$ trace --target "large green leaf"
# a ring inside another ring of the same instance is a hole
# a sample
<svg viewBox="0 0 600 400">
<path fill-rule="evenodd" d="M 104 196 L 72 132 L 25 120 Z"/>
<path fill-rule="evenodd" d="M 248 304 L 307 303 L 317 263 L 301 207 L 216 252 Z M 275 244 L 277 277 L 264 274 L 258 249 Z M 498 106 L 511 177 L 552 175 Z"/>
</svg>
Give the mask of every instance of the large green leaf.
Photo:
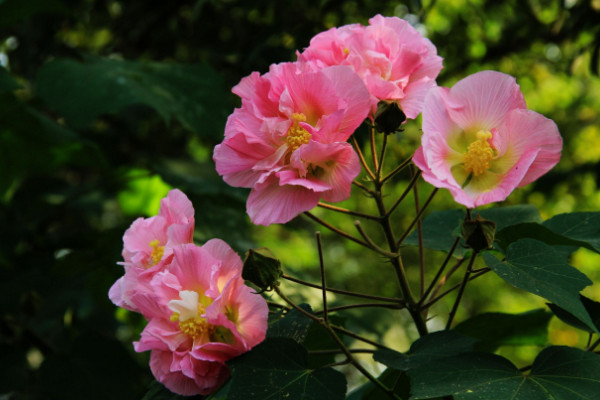
<svg viewBox="0 0 600 400">
<path fill-rule="evenodd" d="M 284 317 L 276 321 L 269 326 L 267 333 L 267 337 L 280 337 L 292 339 L 298 343 L 302 343 L 306 337 L 307 334 L 310 327 L 314 321 L 310 319 L 297 310 L 293 309 L 286 313 Z M 300 307 L 308 312 L 313 312 L 309 304 L 301 304 Z"/>
<path fill-rule="evenodd" d="M 561 214 L 556 216 L 548 220 L 544 221 L 543 225 L 554 232 L 565 237 L 578 242 L 582 245 L 596 252 L 600 253 L 600 212 L 575 212 L 577 213 Z"/>
<path fill-rule="evenodd" d="M 592 300 L 584 296 L 580 296 L 581 301 L 594 323 L 595 329 L 593 329 L 569 312 L 555 304 L 548 304 L 549 307 L 556 316 L 564 322 L 579 329 L 592 333 L 597 332 L 600 327 L 600 303 Z"/>
<path fill-rule="evenodd" d="M 521 239 L 508 246 L 505 261 L 501 261 L 487 253 L 483 255 L 487 265 L 503 279 L 514 286 L 547 299 L 570 312 L 590 327 L 595 328 L 594 324 L 580 300 L 579 293 L 582 289 L 592 283 L 584 274 L 566 263 L 559 253 L 552 247 L 534 239 Z"/>
<path fill-rule="evenodd" d="M 460 237 L 460 227 L 465 215 L 465 210 L 455 210 L 438 211 L 430 213 L 423 221 L 423 242 L 425 247 L 430 249 L 444 251 L 449 251 L 456 237 Z M 486 219 L 493 220 L 496 224 L 496 232 L 500 232 L 503 229 L 509 226 L 524 222 L 540 222 L 541 218 L 537 209 L 530 205 L 520 205 L 516 206 L 491 208 L 474 213 L 473 218 L 477 214 Z M 412 232 L 405 241 L 404 244 L 414 246 L 418 245 L 418 238 L 416 232 Z M 455 256 L 462 256 L 465 251 L 465 246 L 462 240 L 454 253 Z"/>
<path fill-rule="evenodd" d="M 586 246 L 586 243 L 574 240 L 556 233 L 543 225 L 538 223 L 528 222 L 509 226 L 498 232 L 496 239 L 497 243 L 503 251 L 512 243 L 520 239 L 529 238 L 538 240 L 554 247 L 558 251 L 568 256 L 568 255 L 581 246 Z"/>
<path fill-rule="evenodd" d="M 323 368 L 312 370 L 307 368 L 308 357 L 306 350 L 292 339 L 282 338 L 269 338 L 247 353 L 227 363 L 232 369 L 232 380 L 227 400 L 287 400 L 291 399 L 304 400 L 344 400 L 346 389 L 346 381 L 344 375 L 330 368 Z"/>
<path fill-rule="evenodd" d="M 484 351 L 493 351 L 497 348 L 504 345 L 537 345 L 542 346 L 547 343 L 547 326 L 553 314 L 542 309 L 538 309 L 519 314 L 509 314 L 494 312 L 481 314 L 471 318 L 457 325 L 454 330 L 464 335 L 478 339 L 479 343 L 476 345 L 476 349 Z"/>
<path fill-rule="evenodd" d="M 412 384 L 411 399 L 428 399 L 442 396 L 453 395 L 455 400 L 585 400 L 596 400 L 600 391 L 600 356 L 574 348 L 556 346 L 545 349 L 537 357 L 529 374 L 524 374 L 505 358 L 490 353 L 470 353 L 435 361 L 408 372 Z"/>
<path fill-rule="evenodd" d="M 229 105 L 227 101 L 227 92 L 222 85 L 220 76 L 207 65 L 189 65 L 149 62 L 122 61 L 111 59 L 91 58 L 83 62 L 67 59 L 57 59 L 43 66 L 39 71 L 36 82 L 36 91 L 44 101 L 59 112 L 75 127 L 85 127 L 97 117 L 103 114 L 114 114 L 129 106 L 140 104 L 148 106 L 156 110 L 167 123 L 174 117 L 178 119 L 184 126 L 204 136 L 220 137 Z"/>
<path fill-rule="evenodd" d="M 439 331 L 427 335 L 419 339 L 413 343 L 409 351 L 405 354 L 386 349 L 381 349 L 376 351 L 373 356 L 375 360 L 391 368 L 403 371 L 407 371 L 436 360 L 450 356 L 472 351 L 476 341 L 474 338 L 462 335 L 453 331 Z"/>
</svg>

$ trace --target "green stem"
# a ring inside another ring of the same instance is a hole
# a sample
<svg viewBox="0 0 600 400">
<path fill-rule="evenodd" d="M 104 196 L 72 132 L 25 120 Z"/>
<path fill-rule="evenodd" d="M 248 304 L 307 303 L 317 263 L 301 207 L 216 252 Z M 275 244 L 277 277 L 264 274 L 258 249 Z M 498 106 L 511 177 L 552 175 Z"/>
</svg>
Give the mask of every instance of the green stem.
<svg viewBox="0 0 600 400">
<path fill-rule="evenodd" d="M 317 217 L 313 214 L 307 211 L 304 214 L 321 225 L 336 233 L 341 236 L 342 236 L 348 239 L 365 247 L 370 248 L 369 244 L 337 228 Z"/>
<path fill-rule="evenodd" d="M 354 216 L 368 219 L 373 220 L 379 220 L 379 217 L 377 216 L 372 215 L 354 211 L 335 206 L 328 204 L 320 202 L 317 205 L 322 208 Z"/>
<path fill-rule="evenodd" d="M 434 278 L 431 282 L 429 286 L 419 301 L 419 305 L 422 305 L 425 301 L 437 283 L 453 254 L 456 248 L 460 241 L 460 237 L 456 237 L 454 241 L 452 246 L 447 255 L 444 261 L 438 270 Z"/>
<path fill-rule="evenodd" d="M 424 212 L 437 192 L 439 188 L 434 188 L 434 189 L 424 204 L 420 211 L 400 238 L 397 242 L 397 246 L 400 246 L 402 243 L 406 238 L 411 231 L 414 226 L 421 217 Z"/>
<path fill-rule="evenodd" d="M 412 161 L 412 157 L 411 157 L 402 162 L 401 164 L 396 167 L 382 179 L 380 181 L 381 184 L 384 184 L 390 179 L 409 165 Z"/>
<path fill-rule="evenodd" d="M 376 177 L 367 164 L 363 154 L 357 141 L 354 135 L 351 136 L 352 143 L 356 151 L 360 161 L 362 165 L 367 173 L 371 178 L 373 181 L 376 180 Z"/>
<path fill-rule="evenodd" d="M 317 242 L 319 259 L 320 270 L 321 278 L 323 310 L 323 315 L 324 323 L 327 324 L 329 323 L 328 319 L 327 300 L 326 281 L 325 275 L 323 255 L 322 248 L 321 236 L 320 232 L 316 232 L 315 234 Z"/>
<path fill-rule="evenodd" d="M 327 308 L 329 313 L 330 312 L 359 308 L 365 308 L 369 307 L 376 308 L 402 309 L 406 307 L 402 304 L 394 303 L 361 303 L 359 304 L 353 304 Z M 324 309 L 323 311 L 317 311 L 314 313 L 318 315 L 324 313 Z"/>
</svg>

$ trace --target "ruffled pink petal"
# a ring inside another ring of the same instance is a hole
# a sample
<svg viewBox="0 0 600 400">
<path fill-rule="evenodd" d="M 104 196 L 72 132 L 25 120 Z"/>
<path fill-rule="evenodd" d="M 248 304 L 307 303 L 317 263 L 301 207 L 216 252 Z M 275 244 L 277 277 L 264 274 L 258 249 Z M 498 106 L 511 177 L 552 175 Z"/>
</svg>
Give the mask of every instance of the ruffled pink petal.
<svg viewBox="0 0 600 400">
<path fill-rule="evenodd" d="M 165 350 L 174 351 L 191 346 L 191 339 L 179 330 L 177 323 L 172 322 L 161 318 L 155 318 L 150 320 L 145 328 L 142 332 L 139 342 L 134 342 L 134 348 L 136 352 L 141 352 L 151 350 Z"/>
<path fill-rule="evenodd" d="M 531 110 L 514 110 L 507 115 L 505 124 L 503 128 L 505 134 L 508 138 L 509 143 L 507 152 L 518 156 L 529 150 L 538 150 L 537 156 L 534 161 L 527 170 L 527 172 L 517 187 L 521 187 L 534 181 L 554 167 L 560 159 L 562 148 L 562 139 L 555 123 L 551 120 Z"/>
<path fill-rule="evenodd" d="M 183 290 L 205 291 L 209 289 L 211 280 L 212 266 L 219 263 L 209 252 L 194 244 L 184 244 L 174 248 L 174 258 L 171 264 L 170 271 L 178 280 Z"/>
<path fill-rule="evenodd" d="M 189 354 L 180 355 L 169 352 L 156 350 L 151 353 L 150 366 L 155 378 L 171 391 L 184 396 L 201 395 L 208 395 L 217 389 L 228 377 L 230 373 L 226 365 L 216 362 L 191 360 Z M 191 379 L 186 373 L 195 376 Z"/>
<path fill-rule="evenodd" d="M 247 205 L 247 212 L 252 222 L 259 225 L 269 225 L 273 223 L 286 223 L 302 212 L 307 211 L 315 207 L 319 200 L 319 193 L 314 192 L 301 186 L 279 185 L 276 178 L 271 178 L 266 182 L 255 187 L 251 192 L 248 198 Z"/>
<path fill-rule="evenodd" d="M 161 204 L 158 215 L 164 217 L 168 225 L 173 224 L 186 224 L 193 222 L 194 214 L 194 209 L 192 203 L 184 193 L 178 189 L 174 189 L 168 192 L 166 197 L 161 200 Z"/>
<path fill-rule="evenodd" d="M 304 164 L 310 165 L 315 178 L 327 184 L 331 189 L 322 193 L 320 197 L 326 201 L 335 202 L 347 199 L 350 195 L 352 182 L 360 172 L 361 168 L 358 157 L 350 144 L 346 143 L 336 143 L 324 144 L 311 141 L 306 145 L 298 149 L 293 156 L 292 162 L 298 163 L 298 160 L 302 160 Z"/>
<path fill-rule="evenodd" d="M 481 71 L 465 78 L 458 82 L 451 88 L 447 102 L 447 106 L 451 119 L 466 131 L 489 130 L 496 128 L 502 123 L 507 113 L 514 109 L 526 109 L 526 103 L 515 78 L 509 75 L 495 71 Z"/>
</svg>

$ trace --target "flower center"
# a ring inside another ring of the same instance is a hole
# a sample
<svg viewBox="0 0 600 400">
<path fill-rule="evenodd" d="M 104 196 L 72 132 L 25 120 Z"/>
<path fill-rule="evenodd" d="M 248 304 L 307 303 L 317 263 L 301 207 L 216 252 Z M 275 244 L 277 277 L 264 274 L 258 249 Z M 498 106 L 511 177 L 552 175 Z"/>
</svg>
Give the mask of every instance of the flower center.
<svg viewBox="0 0 600 400">
<path fill-rule="evenodd" d="M 206 319 L 201 315 L 205 313 L 205 304 L 199 300 L 199 296 L 197 292 L 184 290 L 179 292 L 181 300 L 172 300 L 168 303 L 168 307 L 174 312 L 170 319 L 173 322 L 178 321 L 179 329 L 186 335 L 195 340 L 204 337 L 209 341 L 209 337 L 215 332 L 215 326 L 208 323 Z"/>
<path fill-rule="evenodd" d="M 495 150 L 490 146 L 489 141 L 492 137 L 491 132 L 481 130 L 476 134 L 477 139 L 469 145 L 463 156 L 464 161 L 463 166 L 464 170 L 474 176 L 478 176 L 482 174 L 490 168 L 490 162 L 493 158 L 495 154 Z"/>
<path fill-rule="evenodd" d="M 286 137 L 286 141 L 290 148 L 292 152 L 294 151 L 303 144 L 307 144 L 311 138 L 311 134 L 306 130 L 299 125 L 299 122 L 305 122 L 307 119 L 305 115 L 301 113 L 293 113 L 292 118 L 293 122 L 291 127 L 289 129 Z"/>
<path fill-rule="evenodd" d="M 149 244 L 152 249 L 151 256 L 151 266 L 155 265 L 160 262 L 163 256 L 164 252 L 164 246 L 160 246 L 160 241 L 157 239 L 153 240 L 149 243 Z"/>
</svg>

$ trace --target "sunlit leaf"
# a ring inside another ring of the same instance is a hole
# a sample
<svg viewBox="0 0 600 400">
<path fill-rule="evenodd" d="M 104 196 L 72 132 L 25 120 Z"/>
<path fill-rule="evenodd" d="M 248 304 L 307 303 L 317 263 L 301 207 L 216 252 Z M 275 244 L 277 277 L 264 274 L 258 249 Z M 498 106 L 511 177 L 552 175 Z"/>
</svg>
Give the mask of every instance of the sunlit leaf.
<svg viewBox="0 0 600 400">
<path fill-rule="evenodd" d="M 600 303 L 592 300 L 584 296 L 580 296 L 581 301 L 593 321 L 595 329 L 593 329 L 569 312 L 555 304 L 548 304 L 553 313 L 564 322 L 579 329 L 592 333 L 598 332 L 600 329 Z"/>
</svg>

